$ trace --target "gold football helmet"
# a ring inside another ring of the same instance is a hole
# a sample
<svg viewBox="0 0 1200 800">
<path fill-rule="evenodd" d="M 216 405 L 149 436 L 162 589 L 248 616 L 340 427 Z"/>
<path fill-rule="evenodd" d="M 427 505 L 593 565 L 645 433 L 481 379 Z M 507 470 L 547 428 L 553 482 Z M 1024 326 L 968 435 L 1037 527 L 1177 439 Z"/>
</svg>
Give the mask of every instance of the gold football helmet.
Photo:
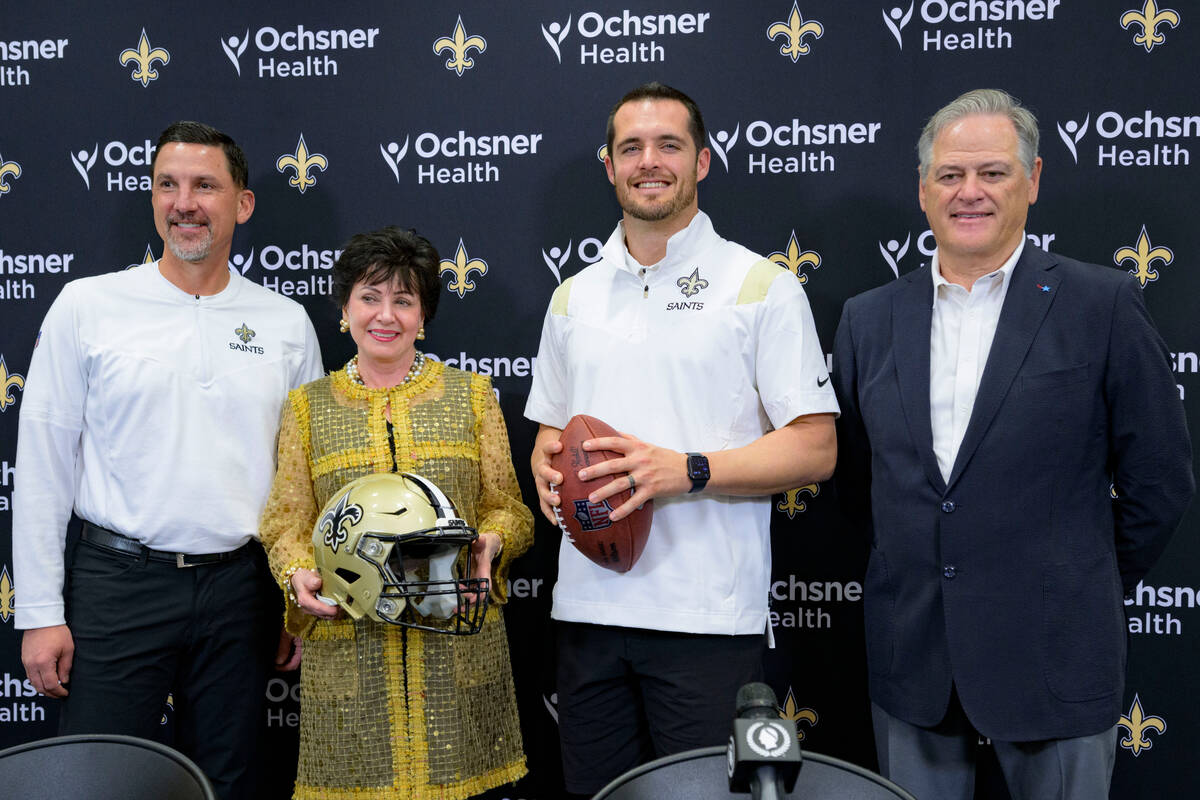
<svg viewBox="0 0 1200 800">
<path fill-rule="evenodd" d="M 333 496 L 319 515 L 312 536 L 316 566 L 323 580 L 321 596 L 332 599 L 354 619 L 366 616 L 375 621 L 443 633 L 467 635 L 480 631 L 488 600 L 489 580 L 472 578 L 470 545 L 477 539 L 477 533 L 459 517 L 451 500 L 433 482 L 413 473 L 377 473 L 351 481 Z"/>
</svg>

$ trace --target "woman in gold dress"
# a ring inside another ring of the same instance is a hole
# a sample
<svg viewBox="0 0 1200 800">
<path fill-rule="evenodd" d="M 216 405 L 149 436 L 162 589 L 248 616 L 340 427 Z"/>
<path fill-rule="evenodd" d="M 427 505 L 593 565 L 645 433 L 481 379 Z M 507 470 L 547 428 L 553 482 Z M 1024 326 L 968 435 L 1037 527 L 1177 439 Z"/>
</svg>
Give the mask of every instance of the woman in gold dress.
<svg viewBox="0 0 1200 800">
<path fill-rule="evenodd" d="M 532 539 L 532 517 L 520 497 L 501 411 L 487 377 L 443 366 L 414 348 L 434 314 L 440 292 L 439 257 L 431 243 L 413 232 L 392 227 L 352 237 L 333 267 L 334 295 L 358 352 L 344 368 L 291 392 L 282 417 L 276 478 L 260 526 L 272 569 L 288 597 L 286 630 L 303 639 L 299 760 L 295 799 L 366 800 L 373 798 L 466 798 L 521 777 L 526 772 L 501 605 L 506 601 L 506 575 L 511 561 L 527 549 Z M 320 508 L 347 483 L 368 473 L 415 472 L 439 486 L 479 535 L 472 547 L 473 576 L 491 579 L 490 601 L 481 633 L 469 636 L 445 635 L 363 619 L 354 621 L 317 599 L 322 580 L 315 570 L 311 535 Z"/>
</svg>

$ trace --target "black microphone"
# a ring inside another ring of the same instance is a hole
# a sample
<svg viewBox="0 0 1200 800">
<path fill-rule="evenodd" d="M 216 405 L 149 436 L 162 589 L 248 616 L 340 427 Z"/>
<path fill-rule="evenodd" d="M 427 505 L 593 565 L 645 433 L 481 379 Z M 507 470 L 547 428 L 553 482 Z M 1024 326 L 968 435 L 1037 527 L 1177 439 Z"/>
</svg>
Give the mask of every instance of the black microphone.
<svg viewBox="0 0 1200 800">
<path fill-rule="evenodd" d="M 755 800 L 780 800 L 794 788 L 802 763 L 802 757 L 794 720 L 779 718 L 776 694 L 767 684 L 754 682 L 746 684 L 739 689 L 736 698 L 736 714 L 727 750 L 729 789 L 730 793 L 750 793 Z"/>
</svg>

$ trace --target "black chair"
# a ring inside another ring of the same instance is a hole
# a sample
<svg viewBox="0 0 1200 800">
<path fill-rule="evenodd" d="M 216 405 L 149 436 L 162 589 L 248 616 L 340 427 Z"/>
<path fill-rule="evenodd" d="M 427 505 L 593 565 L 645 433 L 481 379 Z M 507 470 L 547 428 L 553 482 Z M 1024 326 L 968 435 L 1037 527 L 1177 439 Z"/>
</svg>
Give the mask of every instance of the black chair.
<svg viewBox="0 0 1200 800">
<path fill-rule="evenodd" d="M 619 777 L 594 796 L 593 800 L 727 800 L 731 798 L 749 798 L 748 794 L 733 794 L 728 791 L 726 748 L 720 746 L 692 750 L 658 759 L 633 769 Z M 793 800 L 898 800 L 916 800 L 912 795 L 893 783 L 874 773 L 839 759 L 810 752 L 804 752 L 802 766 L 794 790 L 784 796 Z"/>
<path fill-rule="evenodd" d="M 64 798 L 85 798 L 89 800 L 217 800 L 209 780 L 193 762 L 174 750 L 160 743 L 122 735 L 85 734 L 45 739 L 26 743 L 0 751 L 0 786 L 6 796 L 28 800 L 60 800 Z"/>
</svg>

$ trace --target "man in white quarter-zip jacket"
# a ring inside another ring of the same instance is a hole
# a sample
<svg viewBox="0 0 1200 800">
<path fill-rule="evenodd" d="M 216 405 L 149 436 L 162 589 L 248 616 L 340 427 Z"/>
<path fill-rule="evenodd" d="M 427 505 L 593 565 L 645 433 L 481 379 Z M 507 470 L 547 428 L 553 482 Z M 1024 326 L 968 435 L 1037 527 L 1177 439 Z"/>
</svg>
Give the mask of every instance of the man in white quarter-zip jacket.
<svg viewBox="0 0 1200 800">
<path fill-rule="evenodd" d="M 271 579 L 257 538 L 258 520 L 273 476 L 275 435 L 286 392 L 322 374 L 316 334 L 303 308 L 228 269 L 234 227 L 249 220 L 255 206 L 244 154 L 229 136 L 201 123 L 179 121 L 162 132 L 152 162 L 154 220 L 165 246 L 160 261 L 70 282 L 46 314 L 31 361 L 20 415 L 13 520 L 17 628 L 24 630 L 22 658 L 34 689 L 61 700 L 60 733 L 107 733 L 155 737 L 168 693 L 174 693 L 176 747 L 198 762 L 223 798 L 256 797 L 254 767 L 265 685 L 279 639 L 279 591 Z M 85 522 L 77 545 L 67 554 L 66 533 L 72 510 Z"/>
<path fill-rule="evenodd" d="M 606 168 L 624 215 L 597 262 L 562 283 L 550 301 L 525 415 L 540 424 L 531 463 L 543 514 L 552 522 L 559 497 L 549 489 L 563 479 L 547 463 L 569 418 L 582 412 L 606 421 L 624 436 L 591 440 L 589 448 L 617 451 L 621 457 L 581 471 L 581 480 L 612 476 L 588 499 L 597 504 L 633 486 L 633 496 L 609 515 L 616 522 L 653 497 L 655 514 L 645 551 L 630 571 L 622 574 L 600 568 L 564 541 L 553 602 L 558 654 L 558 712 L 566 785 L 569 792 L 590 795 L 629 768 L 654 757 L 727 741 L 738 687 L 762 677 L 762 653 L 769 634 L 767 606 L 770 571 L 770 494 L 828 478 L 834 469 L 836 404 L 806 297 L 796 275 L 719 236 L 697 202 L 697 185 L 708 173 L 710 159 L 699 109 L 685 93 L 654 82 L 629 92 L 609 114 Z"/>
</svg>

